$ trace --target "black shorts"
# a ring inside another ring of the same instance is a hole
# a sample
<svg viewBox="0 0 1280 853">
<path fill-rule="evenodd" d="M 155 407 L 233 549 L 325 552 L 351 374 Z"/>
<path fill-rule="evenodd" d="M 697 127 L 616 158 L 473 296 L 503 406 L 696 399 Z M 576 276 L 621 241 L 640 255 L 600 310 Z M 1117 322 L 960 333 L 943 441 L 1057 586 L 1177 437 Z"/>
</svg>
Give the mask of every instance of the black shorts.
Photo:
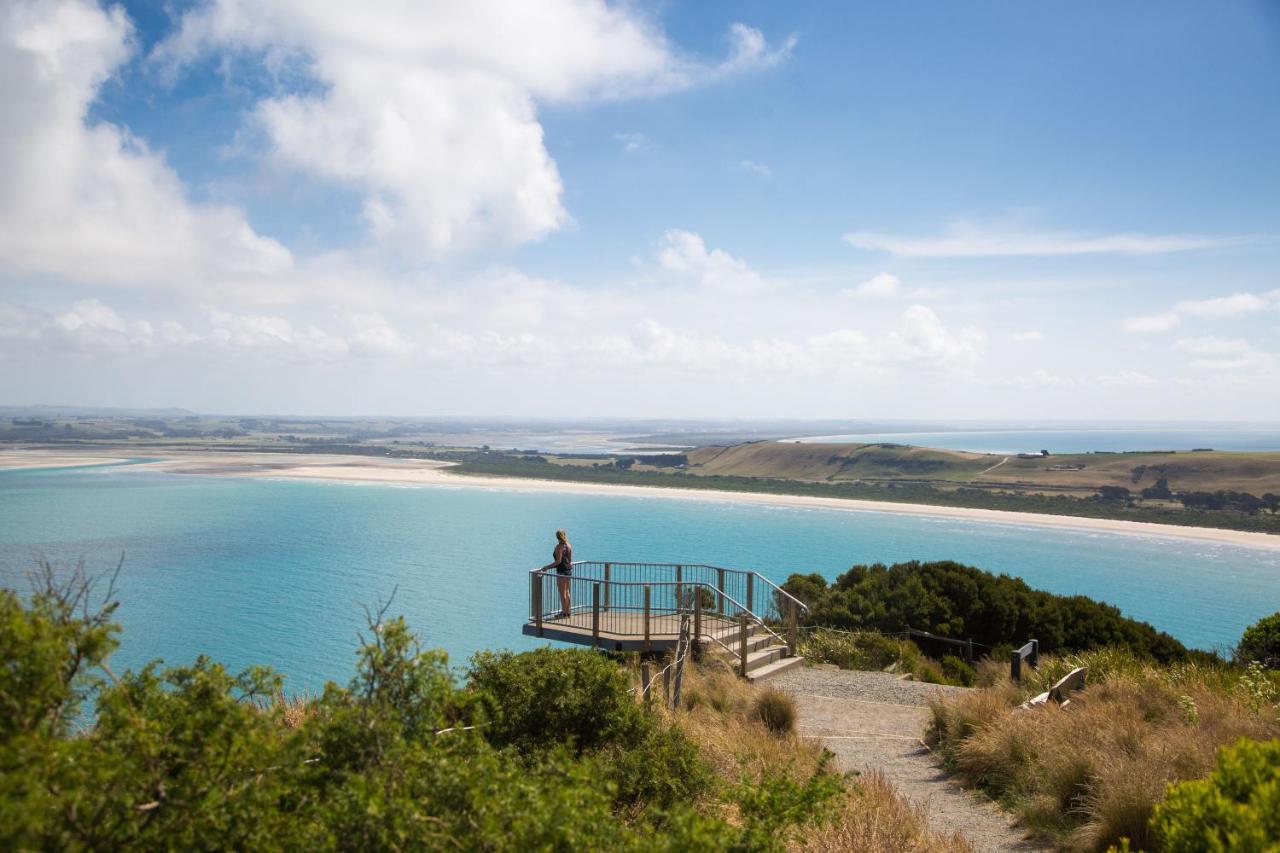
<svg viewBox="0 0 1280 853">
<path fill-rule="evenodd" d="M 567 576 L 571 575 L 572 568 L 560 567 L 556 567 L 556 573 L 560 575 Z"/>
</svg>

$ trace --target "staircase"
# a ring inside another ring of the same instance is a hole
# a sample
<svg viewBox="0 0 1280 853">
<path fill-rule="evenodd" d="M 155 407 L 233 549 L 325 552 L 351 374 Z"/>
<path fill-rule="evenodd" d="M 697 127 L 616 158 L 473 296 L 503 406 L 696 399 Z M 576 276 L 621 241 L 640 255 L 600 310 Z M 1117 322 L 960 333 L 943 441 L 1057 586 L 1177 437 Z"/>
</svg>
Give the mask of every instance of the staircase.
<svg viewBox="0 0 1280 853">
<path fill-rule="evenodd" d="M 760 681 L 802 665 L 804 660 L 800 655 L 790 656 L 788 647 L 767 631 L 762 630 L 760 624 L 752 622 L 747 627 L 745 678 L 751 682 Z M 704 651 L 727 664 L 741 674 L 742 662 L 737 649 L 741 641 L 739 628 L 715 636 L 714 641 L 703 641 Z"/>
</svg>

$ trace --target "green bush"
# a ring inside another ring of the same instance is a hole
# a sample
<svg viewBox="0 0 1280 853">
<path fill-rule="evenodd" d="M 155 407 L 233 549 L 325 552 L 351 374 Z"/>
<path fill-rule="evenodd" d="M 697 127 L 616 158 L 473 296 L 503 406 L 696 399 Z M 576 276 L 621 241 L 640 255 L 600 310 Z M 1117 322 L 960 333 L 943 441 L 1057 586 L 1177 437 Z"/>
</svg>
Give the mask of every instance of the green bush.
<svg viewBox="0 0 1280 853">
<path fill-rule="evenodd" d="M 1262 619 L 1246 629 L 1235 652 L 1237 662 L 1244 664 L 1256 661 L 1268 669 L 1280 670 L 1280 612 Z"/>
<path fill-rule="evenodd" d="M 1145 623 L 1124 617 L 1116 607 L 1081 596 L 1061 596 L 1033 589 L 1020 579 L 991 573 L 950 561 L 923 563 L 915 561 L 888 566 L 882 564 L 854 566 L 829 585 L 820 574 L 792 575 L 783 588 L 808 604 L 815 624 L 852 631 L 899 632 L 912 627 L 949 637 L 966 638 L 989 648 L 1004 645 L 1020 646 L 1033 636 L 1039 640 L 1041 652 L 1077 651 L 1106 646 L 1125 646 L 1141 656 L 1163 662 L 1188 659 L 1204 653 L 1189 652 L 1179 641 Z"/>
<path fill-rule="evenodd" d="M 975 668 L 964 660 L 954 655 L 943 656 L 941 663 L 942 669 L 949 682 L 963 686 L 973 686 L 976 675 Z"/>
<path fill-rule="evenodd" d="M 473 658 L 469 682 L 487 716 L 486 739 L 496 747 L 514 746 L 523 751 L 543 750 L 561 743 L 580 752 L 609 746 L 632 747 L 641 741 L 646 730 L 642 709 L 631 694 L 627 676 L 619 666 L 602 655 L 588 650 L 542 648 L 519 654 L 508 652 L 480 652 Z"/>
<path fill-rule="evenodd" d="M 1198 853 L 1202 851 L 1231 851 L 1241 853 L 1257 853 L 1280 850 L 1280 740 L 1259 742 L 1242 739 L 1233 746 L 1219 749 L 1217 767 L 1208 779 L 1184 782 L 1170 787 L 1165 801 L 1156 808 L 1150 825 L 1168 853 Z"/>
<path fill-rule="evenodd" d="M 700 799 L 711 787 L 712 777 L 710 770 L 701 759 L 696 745 L 679 729 L 669 726 L 654 726 L 634 749 L 620 751 L 610 760 L 607 775 L 615 781 L 617 789 L 616 798 L 619 805 L 632 808 L 642 805 L 665 811 L 682 804 L 691 804 Z"/>
</svg>

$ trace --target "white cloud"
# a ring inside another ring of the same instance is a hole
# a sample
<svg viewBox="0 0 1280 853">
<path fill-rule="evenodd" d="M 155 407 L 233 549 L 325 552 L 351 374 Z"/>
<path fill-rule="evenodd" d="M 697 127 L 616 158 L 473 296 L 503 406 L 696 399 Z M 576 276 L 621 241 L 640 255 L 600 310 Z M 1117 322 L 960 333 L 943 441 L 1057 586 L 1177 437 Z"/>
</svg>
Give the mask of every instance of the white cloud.
<svg viewBox="0 0 1280 853">
<path fill-rule="evenodd" d="M 1171 311 L 1158 314 L 1139 316 L 1126 319 L 1123 323 L 1124 330 L 1129 332 L 1140 333 L 1159 332 L 1168 331 L 1180 325 L 1181 318 L 1177 313 Z"/>
<path fill-rule="evenodd" d="M 695 233 L 674 228 L 664 233 L 658 255 L 660 266 L 669 271 L 693 276 L 702 286 L 716 290 L 739 293 L 758 291 L 766 287 L 763 279 L 742 260 L 720 249 L 708 250 L 702 237 Z"/>
<path fill-rule="evenodd" d="M 1031 343 L 1043 342 L 1046 338 L 1043 332 L 1036 330 L 1025 330 L 1012 333 L 1010 338 L 1016 342 Z"/>
<path fill-rule="evenodd" d="M 1126 331 L 1143 333 L 1168 331 L 1181 325 L 1184 318 L 1215 319 L 1226 319 L 1280 308 L 1280 289 L 1260 294 L 1240 292 L 1227 296 L 1196 300 L 1186 300 L 1178 302 L 1168 311 L 1157 314 L 1130 318 L 1123 322 L 1123 326 Z"/>
<path fill-rule="evenodd" d="M 881 272 L 851 288 L 841 291 L 842 295 L 847 296 L 877 298 L 885 299 L 894 297 L 900 294 L 902 289 L 900 279 L 896 276 L 886 272 Z"/>
<path fill-rule="evenodd" d="M 1190 366 L 1199 369 L 1229 371 L 1265 370 L 1275 365 L 1275 358 L 1272 354 L 1258 349 L 1244 339 L 1206 336 L 1194 338 L 1182 339 L 1177 342 L 1177 347 L 1191 356 Z"/>
<path fill-rule="evenodd" d="M 844 235 L 845 241 L 858 248 L 887 252 L 902 257 L 983 257 L 1051 256 L 1106 254 L 1158 254 L 1231 245 L 1242 242 L 1242 238 L 1195 235 L 1154 235 L 1135 233 L 1092 235 L 1067 232 L 1039 232 L 962 222 L 950 225 L 940 236 L 910 236 L 871 231 L 853 231 Z"/>
<path fill-rule="evenodd" d="M 646 134 L 640 133 L 614 133 L 613 138 L 622 144 L 622 149 L 625 154 L 636 154 L 645 151 L 649 145 L 649 139 Z"/>
<path fill-rule="evenodd" d="M 364 218 L 375 239 L 415 255 L 433 257 L 486 244 L 512 245 L 539 239 L 568 222 L 560 174 L 545 145 L 536 104 L 656 94 L 686 88 L 748 70 L 769 67 L 788 55 L 793 41 L 771 51 L 760 32 L 739 23 L 730 27 L 730 56 L 711 66 L 679 55 L 653 25 L 628 6 L 609 6 L 599 0 L 547 0 L 537 3 L 474 0 L 468 3 L 322 0 L 213 0 L 183 17 L 180 32 L 157 50 L 157 58 L 178 66 L 214 49 L 293 66 L 313 82 L 297 91 L 280 91 L 258 103 L 254 117 L 278 163 L 363 192 Z"/>
<path fill-rule="evenodd" d="M 749 159 L 740 160 L 739 167 L 744 171 L 765 178 L 772 178 L 773 174 L 772 169 L 766 165 Z"/>
<path fill-rule="evenodd" d="M 131 26 L 119 6 L 106 12 L 87 0 L 19 0 L 0 7 L 0 105 L 6 124 L 0 139 L 0 266 L 22 274 L 43 274 L 87 281 L 197 289 L 216 287 L 224 278 L 269 276 L 289 269 L 291 254 L 279 244 L 254 232 L 240 211 L 227 206 L 190 203 L 178 178 L 145 144 L 114 124 L 88 122 L 88 109 L 104 82 L 130 57 Z"/>
<path fill-rule="evenodd" d="M 1099 376 L 1095 380 L 1099 385 L 1109 388 L 1119 388 L 1147 386 L 1156 384 L 1157 380 L 1145 372 L 1133 370 L 1122 370 L 1116 372 Z"/>
</svg>

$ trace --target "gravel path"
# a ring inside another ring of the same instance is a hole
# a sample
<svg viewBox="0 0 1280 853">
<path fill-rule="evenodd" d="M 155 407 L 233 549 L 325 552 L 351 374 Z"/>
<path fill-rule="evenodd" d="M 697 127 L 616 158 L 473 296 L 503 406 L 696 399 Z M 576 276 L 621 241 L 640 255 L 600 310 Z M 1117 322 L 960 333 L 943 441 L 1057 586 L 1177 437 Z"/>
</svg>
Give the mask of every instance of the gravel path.
<svg viewBox="0 0 1280 853">
<path fill-rule="evenodd" d="M 901 680 L 886 673 L 819 669 L 803 667 L 776 676 L 767 683 L 794 695 L 799 710 L 799 734 L 821 738 L 843 770 L 880 770 L 907 798 L 925 807 L 931 827 L 943 832 L 960 831 L 978 851 L 1009 851 L 1042 850 L 1046 847 L 1025 839 L 1011 817 L 982 793 L 967 791 L 951 780 L 921 739 L 929 714 L 926 706 L 929 696 L 968 689 Z"/>
</svg>

